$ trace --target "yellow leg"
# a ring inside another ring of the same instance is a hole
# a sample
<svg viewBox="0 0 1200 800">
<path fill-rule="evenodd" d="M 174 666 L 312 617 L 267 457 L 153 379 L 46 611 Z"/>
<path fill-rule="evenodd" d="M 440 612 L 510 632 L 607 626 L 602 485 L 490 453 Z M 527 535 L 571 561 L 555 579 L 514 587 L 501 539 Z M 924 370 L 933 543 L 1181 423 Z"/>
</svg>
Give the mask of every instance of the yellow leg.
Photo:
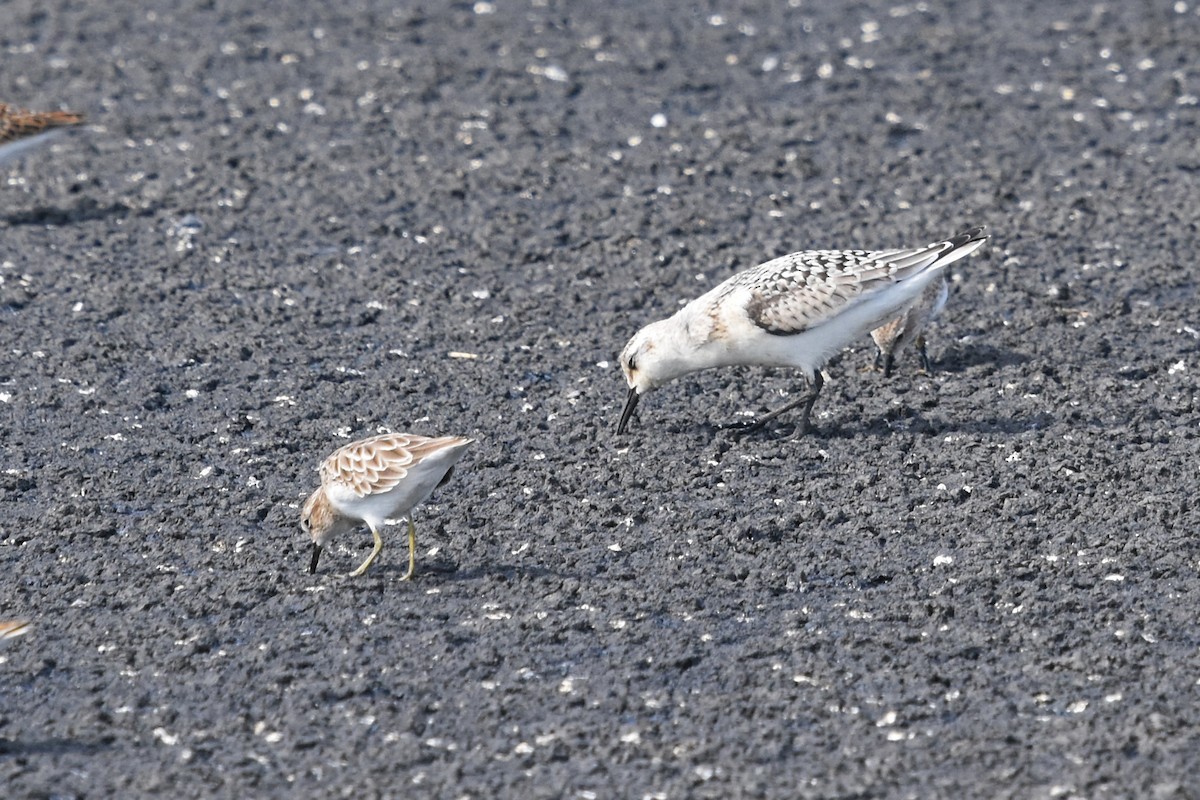
<svg viewBox="0 0 1200 800">
<path fill-rule="evenodd" d="M 415 547 L 416 543 L 415 536 L 415 527 L 410 517 L 408 521 L 409 545 L 409 567 L 407 572 L 400 580 L 409 580 L 413 575 L 415 571 Z"/>
<path fill-rule="evenodd" d="M 372 552 L 368 558 L 356 569 L 350 573 L 350 577 L 357 577 L 361 575 L 370 567 L 381 551 L 383 544 L 382 538 L 374 525 L 370 523 L 367 523 L 374 537 L 374 547 Z"/>
</svg>

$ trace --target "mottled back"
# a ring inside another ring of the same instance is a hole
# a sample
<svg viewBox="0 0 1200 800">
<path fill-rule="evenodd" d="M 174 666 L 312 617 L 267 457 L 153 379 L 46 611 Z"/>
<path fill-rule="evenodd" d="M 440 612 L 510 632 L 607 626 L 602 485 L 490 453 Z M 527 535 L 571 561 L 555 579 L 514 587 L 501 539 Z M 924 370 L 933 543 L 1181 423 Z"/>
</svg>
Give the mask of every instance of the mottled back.
<svg viewBox="0 0 1200 800">
<path fill-rule="evenodd" d="M 52 129 L 80 124 L 85 119 L 82 114 L 67 112 L 33 112 L 0 103 L 0 145 L 31 137 Z"/>
<path fill-rule="evenodd" d="M 320 467 L 320 476 L 324 483 L 336 482 L 348 488 L 360 497 L 388 491 L 400 483 L 407 475 L 410 467 L 430 454 L 459 441 L 459 437 L 443 437 L 433 438 L 407 434 L 384 434 L 347 445 L 334 452 Z"/>
<path fill-rule="evenodd" d="M 951 252 L 979 240 L 980 230 L 976 229 L 925 247 L 884 251 L 848 250 L 804 251 L 783 256 L 737 274 L 719 286 L 712 303 L 717 305 L 728 295 L 740 290 L 748 290 L 751 295 L 745 313 L 753 323 L 772 335 L 788 335 L 800 333 L 830 320 L 861 295 L 916 275 L 933 265 Z"/>
</svg>

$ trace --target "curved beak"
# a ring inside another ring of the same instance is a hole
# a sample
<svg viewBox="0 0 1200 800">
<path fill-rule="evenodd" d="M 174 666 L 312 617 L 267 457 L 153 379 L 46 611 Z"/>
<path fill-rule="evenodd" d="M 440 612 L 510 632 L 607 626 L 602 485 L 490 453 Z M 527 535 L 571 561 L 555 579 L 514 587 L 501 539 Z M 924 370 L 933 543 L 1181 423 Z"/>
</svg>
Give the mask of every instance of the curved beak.
<svg viewBox="0 0 1200 800">
<path fill-rule="evenodd" d="M 313 547 L 311 563 L 310 562 L 309 573 L 312 574 L 316 572 L 317 567 L 322 548 L 319 544 L 314 543 Z"/>
<path fill-rule="evenodd" d="M 621 415 L 617 431 L 618 435 L 625 434 L 629 420 L 638 404 L 640 397 L 637 391 L 636 387 L 631 387 L 627 396 L 627 400 Z"/>
</svg>

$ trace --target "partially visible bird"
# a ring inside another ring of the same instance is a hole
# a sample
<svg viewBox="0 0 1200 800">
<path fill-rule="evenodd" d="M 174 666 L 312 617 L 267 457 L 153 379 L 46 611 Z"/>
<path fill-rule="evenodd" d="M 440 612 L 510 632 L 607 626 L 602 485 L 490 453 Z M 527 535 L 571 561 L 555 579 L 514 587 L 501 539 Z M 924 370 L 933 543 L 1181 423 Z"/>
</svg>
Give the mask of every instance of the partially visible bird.
<svg viewBox="0 0 1200 800">
<path fill-rule="evenodd" d="M 677 378 L 699 370 L 730 365 L 749 365 L 798 368 L 806 378 L 811 391 L 793 402 L 756 420 L 755 428 L 796 407 L 803 406 L 799 430 L 807 430 L 812 407 L 822 387 L 821 367 L 840 349 L 913 305 L 929 285 L 940 279 L 945 267 L 977 249 L 987 238 L 981 226 L 924 247 L 878 251 L 854 250 L 797 252 L 737 273 L 669 317 L 645 326 L 632 337 L 619 357 L 629 390 L 618 426 L 618 434 L 624 433 L 641 396 Z"/>
<path fill-rule="evenodd" d="M 6 621 L 0 623 L 0 641 L 3 641 L 16 638 L 29 632 L 31 625 L 26 621 Z"/>
<path fill-rule="evenodd" d="M 21 109 L 11 105 L 0 103 L 0 164 L 16 157 L 31 149 L 46 143 L 65 128 L 82 124 L 84 116 L 78 113 L 59 111 L 40 112 Z"/>
<path fill-rule="evenodd" d="M 472 439 L 452 436 L 432 438 L 411 434 L 389 433 L 350 443 L 337 450 L 324 461 L 320 468 L 321 485 L 304 504 L 301 515 L 301 528 L 312 537 L 313 547 L 309 572 L 314 574 L 323 547 L 338 533 L 350 530 L 361 522 L 367 525 L 374 537 L 374 548 L 370 556 L 349 575 L 358 577 L 374 562 L 383 545 L 378 529 L 387 519 L 407 519 L 409 535 L 409 568 L 401 581 L 411 578 L 415 570 L 415 529 L 411 517 L 412 510 L 449 479 L 453 467 L 461 459 Z"/>
<path fill-rule="evenodd" d="M 927 351 L 925 331 L 928 326 L 943 310 L 949 294 L 948 282 L 944 274 L 940 280 L 929 284 L 916 302 L 893 320 L 871 331 L 871 335 L 877 347 L 875 367 L 882 368 L 885 377 L 890 377 L 896 356 L 910 343 L 914 343 L 920 360 L 921 369 L 927 373 L 932 371 Z"/>
</svg>

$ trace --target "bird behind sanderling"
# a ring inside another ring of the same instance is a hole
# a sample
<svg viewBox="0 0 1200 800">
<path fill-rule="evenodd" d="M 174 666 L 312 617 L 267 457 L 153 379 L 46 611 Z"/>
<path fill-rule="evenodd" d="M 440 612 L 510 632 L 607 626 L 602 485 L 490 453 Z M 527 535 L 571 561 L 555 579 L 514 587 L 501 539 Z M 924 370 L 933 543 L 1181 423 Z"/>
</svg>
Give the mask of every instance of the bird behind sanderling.
<svg viewBox="0 0 1200 800">
<path fill-rule="evenodd" d="M 26 621 L 6 621 L 0 623 L 0 641 L 3 641 L 19 637 L 29 632 L 31 625 Z"/>
<path fill-rule="evenodd" d="M 0 164 L 46 142 L 64 128 L 81 124 L 84 120 L 84 116 L 78 113 L 58 111 L 44 112 L 31 111 L 0 103 Z"/>
<path fill-rule="evenodd" d="M 896 356 L 911 342 L 915 344 L 922 369 L 927 373 L 931 371 L 926 345 L 925 329 L 941 312 L 948 298 L 949 286 L 944 273 L 941 278 L 929 284 L 914 304 L 893 320 L 871 331 L 871 336 L 877 347 L 875 366 L 882 369 L 885 377 L 890 377 Z"/>
<path fill-rule="evenodd" d="M 852 250 L 799 252 L 787 255 L 735 274 L 667 319 L 648 324 L 632 337 L 619 358 L 630 390 L 617 429 L 622 434 L 642 395 L 674 379 L 699 370 L 730 365 L 785 366 L 801 370 L 811 389 L 806 395 L 756 420 L 755 427 L 799 406 L 804 406 L 799 431 L 807 431 L 811 409 L 824 383 L 820 369 L 836 352 L 915 303 L 927 286 L 938 279 L 946 266 L 976 250 L 987 238 L 981 226 L 925 247 L 879 251 Z"/>
<path fill-rule="evenodd" d="M 447 481 L 454 466 L 463 456 L 472 439 L 452 436 L 432 438 L 410 434 L 389 433 L 354 442 L 337 450 L 324 461 L 320 468 L 321 485 L 304 504 L 301 515 L 301 528 L 311 536 L 313 547 L 309 573 L 315 572 L 322 549 L 336 534 L 352 529 L 360 522 L 366 523 L 374 537 L 374 548 L 371 554 L 350 576 L 360 576 L 377 557 L 383 545 L 378 529 L 387 519 L 407 519 L 409 535 L 409 568 L 402 580 L 409 580 L 415 570 L 415 529 L 411 517 L 412 510 L 429 497 L 432 492 Z"/>
</svg>

